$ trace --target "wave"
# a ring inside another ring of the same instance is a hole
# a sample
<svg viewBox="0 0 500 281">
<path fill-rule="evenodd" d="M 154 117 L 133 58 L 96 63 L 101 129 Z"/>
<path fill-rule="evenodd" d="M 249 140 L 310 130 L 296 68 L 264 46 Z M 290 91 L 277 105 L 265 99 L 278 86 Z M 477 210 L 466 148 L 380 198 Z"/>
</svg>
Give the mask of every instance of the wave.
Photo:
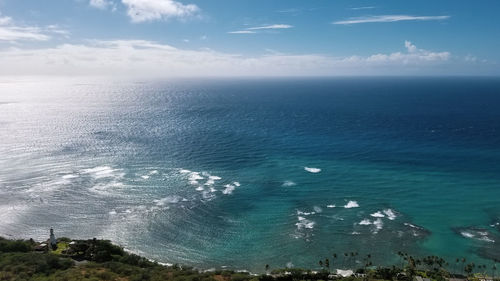
<svg viewBox="0 0 500 281">
<path fill-rule="evenodd" d="M 322 170 L 319 168 L 308 167 L 304 167 L 304 170 L 309 172 L 312 173 L 320 173 Z"/>
<path fill-rule="evenodd" d="M 359 207 L 359 203 L 358 205 L 357 201 L 348 201 L 348 202 L 345 206 L 344 204 L 344 208 L 355 208 Z"/>
<path fill-rule="evenodd" d="M 334 208 L 337 206 L 335 204 L 331 204 L 326 206 L 328 208 Z"/>
<path fill-rule="evenodd" d="M 154 202 L 155 202 L 157 206 L 163 206 L 167 204 L 176 204 L 184 200 L 186 198 L 183 198 L 177 195 L 170 195 L 172 196 L 168 196 L 159 200 L 155 200 Z"/>
<path fill-rule="evenodd" d="M 382 218 L 386 216 L 380 211 L 377 211 L 377 212 L 370 214 L 370 216 L 378 218 Z"/>
<path fill-rule="evenodd" d="M 361 225 L 370 225 L 373 223 L 368 219 L 364 219 L 357 224 Z"/>
<path fill-rule="evenodd" d="M 383 212 L 387 217 L 390 220 L 395 220 L 397 216 L 396 216 L 395 212 L 391 209 L 385 209 L 387 210 L 383 210 Z"/>
<path fill-rule="evenodd" d="M 224 187 L 226 188 L 221 192 L 226 195 L 232 194 L 236 187 L 235 186 L 230 184 L 226 184 Z"/>
<path fill-rule="evenodd" d="M 317 214 L 314 212 L 305 212 L 298 210 L 297 211 L 297 215 L 303 215 L 305 216 Z"/>
<path fill-rule="evenodd" d="M 80 175 L 72 174 L 69 174 L 62 176 L 62 179 L 72 179 L 80 177 L 78 176 Z"/>
<path fill-rule="evenodd" d="M 322 208 L 318 206 L 314 206 L 313 208 L 316 213 L 321 213 L 322 212 Z"/>
<path fill-rule="evenodd" d="M 285 181 L 284 183 L 283 181 L 282 187 L 288 187 L 295 186 L 296 184 L 295 182 L 291 181 Z"/>
<path fill-rule="evenodd" d="M 315 222 L 307 219 L 304 217 L 298 216 L 298 221 L 295 225 L 297 226 L 297 229 L 313 229 L 315 224 Z"/>
</svg>

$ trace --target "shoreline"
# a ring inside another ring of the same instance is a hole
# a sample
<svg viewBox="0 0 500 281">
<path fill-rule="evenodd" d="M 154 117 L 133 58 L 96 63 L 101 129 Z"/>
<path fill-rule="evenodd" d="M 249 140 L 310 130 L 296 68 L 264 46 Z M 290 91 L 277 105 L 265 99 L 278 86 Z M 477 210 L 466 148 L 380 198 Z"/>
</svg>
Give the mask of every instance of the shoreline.
<svg viewBox="0 0 500 281">
<path fill-rule="evenodd" d="M 107 240 L 90 239 L 86 240 L 74 240 L 63 237 L 57 239 L 52 235 L 47 241 L 37 242 L 33 240 L 13 240 L 0 237 L 0 276 L 9 276 L 9 267 L 3 266 L 10 262 L 18 265 L 25 263 L 27 259 L 50 260 L 49 267 L 56 267 L 49 274 L 75 274 L 89 270 L 106 271 L 111 276 L 133 272 L 151 271 L 157 274 L 188 274 L 210 278 L 217 281 L 225 281 L 236 280 L 240 281 L 261 280 L 318 280 L 366 280 L 375 279 L 392 280 L 396 278 L 402 280 L 428 281 L 433 280 L 475 280 L 500 280 L 497 274 L 497 260 L 493 265 L 489 274 L 490 268 L 483 265 L 467 264 L 465 258 L 457 263 L 462 262 L 463 273 L 459 274 L 448 271 L 449 264 L 443 259 L 436 256 L 429 256 L 421 260 L 405 253 L 398 253 L 403 262 L 401 266 L 384 267 L 375 265 L 370 262 L 371 256 L 367 255 L 363 260 L 365 264 L 355 269 L 336 269 L 334 265 L 330 271 L 330 260 L 326 258 L 319 261 L 320 270 L 296 268 L 271 268 L 266 264 L 264 273 L 253 273 L 247 270 L 219 269 L 215 268 L 203 269 L 187 266 L 159 262 L 137 255 L 126 249 Z M 8 259 L 15 256 L 19 261 Z M 110 280 L 124 280 L 122 279 L 106 279 Z M 26 271 L 30 270 L 28 265 Z M 421 280 L 416 277 L 425 278 Z"/>
</svg>

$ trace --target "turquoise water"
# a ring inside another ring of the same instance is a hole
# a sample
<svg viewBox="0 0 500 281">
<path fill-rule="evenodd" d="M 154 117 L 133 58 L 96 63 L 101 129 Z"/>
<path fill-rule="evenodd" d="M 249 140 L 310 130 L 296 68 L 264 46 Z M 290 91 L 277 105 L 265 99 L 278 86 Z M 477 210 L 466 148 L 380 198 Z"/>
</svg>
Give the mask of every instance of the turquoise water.
<svg viewBox="0 0 500 281">
<path fill-rule="evenodd" d="M 356 267 L 369 252 L 375 264 L 392 264 L 400 261 L 395 253 L 401 250 L 416 255 L 441 255 L 452 263 L 458 256 L 486 264 L 500 255 L 500 80 L 491 78 L 379 78 L 192 80 L 132 82 L 79 79 L 0 79 L 0 234 L 4 236 L 43 239 L 52 225 L 57 235 L 84 238 L 94 237 L 110 239 L 132 251 L 163 262 L 188 264 L 201 268 L 224 267 L 262 271 L 266 263 L 273 267 L 296 266 L 316 268 L 318 259 L 358 251 L 359 257 L 334 260 L 334 267 Z"/>
</svg>

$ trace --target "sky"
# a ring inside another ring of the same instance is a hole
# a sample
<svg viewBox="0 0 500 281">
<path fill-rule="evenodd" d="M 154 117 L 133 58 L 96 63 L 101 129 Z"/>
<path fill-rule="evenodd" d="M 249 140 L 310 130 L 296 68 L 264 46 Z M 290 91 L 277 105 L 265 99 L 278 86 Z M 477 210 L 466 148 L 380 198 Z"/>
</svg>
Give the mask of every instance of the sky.
<svg viewBox="0 0 500 281">
<path fill-rule="evenodd" d="M 377 0 L 129 0 L 0 0 L 0 75 L 56 75 L 172 77 L 177 76 L 368 76 L 393 75 L 426 76 L 474 75 L 500 76 L 500 1 L 496 0 Z"/>
</svg>

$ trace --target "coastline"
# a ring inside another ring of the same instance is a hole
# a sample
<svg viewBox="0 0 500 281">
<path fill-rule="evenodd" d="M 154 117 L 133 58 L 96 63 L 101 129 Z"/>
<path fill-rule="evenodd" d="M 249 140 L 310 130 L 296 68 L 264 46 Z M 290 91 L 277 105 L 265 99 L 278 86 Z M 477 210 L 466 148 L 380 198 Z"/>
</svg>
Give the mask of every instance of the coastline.
<svg viewBox="0 0 500 281">
<path fill-rule="evenodd" d="M 74 240 L 63 237 L 56 239 L 51 230 L 51 237 L 45 241 L 37 242 L 32 239 L 28 240 L 11 240 L 0 237 L 0 277 L 5 280 L 91 280 L 95 277 L 101 280 L 164 280 L 165 276 L 169 280 L 176 280 L 176 277 L 183 276 L 177 280 L 185 280 L 187 274 L 192 280 L 239 281 L 306 280 L 399 280 L 428 281 L 433 280 L 465 281 L 500 280 L 497 274 L 497 260 L 490 269 L 484 265 L 466 264 L 466 259 L 456 261 L 462 263 L 462 273 L 453 273 L 449 270 L 450 264 L 443 259 L 436 256 L 425 257 L 421 260 L 405 253 L 398 253 L 402 262 L 401 266 L 383 267 L 372 264 L 370 255 L 360 258 L 366 263 L 355 269 L 335 269 L 333 263 L 337 256 L 333 256 L 331 265 L 330 259 L 326 258 L 319 261 L 320 270 L 293 268 L 271 268 L 265 264 L 263 273 L 255 273 L 245 270 L 219 269 L 213 268 L 205 270 L 176 264 L 161 263 L 135 254 L 107 240 L 90 239 L 86 240 Z M 354 258 L 357 253 L 350 253 Z M 26 279 L 18 278 L 26 275 Z"/>
</svg>

